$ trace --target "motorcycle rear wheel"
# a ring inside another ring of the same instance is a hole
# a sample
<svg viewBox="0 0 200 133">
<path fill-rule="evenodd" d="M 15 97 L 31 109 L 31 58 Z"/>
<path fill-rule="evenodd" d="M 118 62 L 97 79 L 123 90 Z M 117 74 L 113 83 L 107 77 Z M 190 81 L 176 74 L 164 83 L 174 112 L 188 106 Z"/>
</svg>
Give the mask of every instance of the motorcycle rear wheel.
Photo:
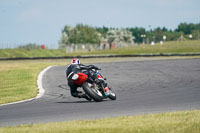
<svg viewBox="0 0 200 133">
<path fill-rule="evenodd" d="M 90 97 L 95 101 L 97 102 L 101 102 L 102 101 L 104 97 L 100 91 L 96 88 L 97 87 L 96 84 L 94 88 L 94 86 L 87 82 L 85 82 L 82 86 L 82 87 L 86 94 Z"/>
</svg>

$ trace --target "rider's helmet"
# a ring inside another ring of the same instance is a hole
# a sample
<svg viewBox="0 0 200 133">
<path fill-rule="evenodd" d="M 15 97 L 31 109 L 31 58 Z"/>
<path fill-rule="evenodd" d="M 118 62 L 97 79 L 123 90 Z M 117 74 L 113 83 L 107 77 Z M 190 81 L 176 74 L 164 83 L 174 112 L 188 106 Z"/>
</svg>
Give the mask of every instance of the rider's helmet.
<svg viewBox="0 0 200 133">
<path fill-rule="evenodd" d="M 80 60 L 75 58 L 73 60 L 72 58 L 71 64 L 80 64 Z"/>
</svg>

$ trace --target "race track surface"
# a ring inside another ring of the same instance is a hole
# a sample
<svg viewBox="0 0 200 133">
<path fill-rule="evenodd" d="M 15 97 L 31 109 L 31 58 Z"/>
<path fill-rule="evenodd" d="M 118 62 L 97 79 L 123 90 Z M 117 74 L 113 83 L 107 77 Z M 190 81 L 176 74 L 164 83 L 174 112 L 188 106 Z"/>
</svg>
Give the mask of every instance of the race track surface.
<svg viewBox="0 0 200 133">
<path fill-rule="evenodd" d="M 152 61 L 135 61 L 112 63 L 107 63 L 95 64 L 102 69 L 101 72 L 107 79 L 108 83 L 113 87 L 117 95 L 117 101 L 105 100 L 99 103 L 93 102 L 89 102 L 84 99 L 80 99 L 71 97 L 65 76 L 65 72 L 66 66 L 59 66 L 53 67 L 46 72 L 43 77 L 43 86 L 45 90 L 45 93 L 43 97 L 32 101 L 10 105 L 2 106 L 0 108 L 0 126 L 5 126 L 25 124 L 73 120 L 86 119 L 92 119 L 117 116 L 122 115 L 131 115 L 151 113 L 185 110 L 200 109 L 200 59 L 186 59 L 182 60 L 174 60 Z"/>
</svg>

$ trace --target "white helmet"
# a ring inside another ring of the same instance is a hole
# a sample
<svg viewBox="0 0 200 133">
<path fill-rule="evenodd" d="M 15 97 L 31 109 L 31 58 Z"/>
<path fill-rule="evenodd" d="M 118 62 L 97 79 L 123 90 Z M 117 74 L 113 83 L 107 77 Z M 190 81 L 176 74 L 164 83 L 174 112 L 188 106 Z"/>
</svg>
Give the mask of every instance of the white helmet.
<svg viewBox="0 0 200 133">
<path fill-rule="evenodd" d="M 73 60 L 72 58 L 71 64 L 80 64 L 80 60 L 75 58 Z"/>
</svg>

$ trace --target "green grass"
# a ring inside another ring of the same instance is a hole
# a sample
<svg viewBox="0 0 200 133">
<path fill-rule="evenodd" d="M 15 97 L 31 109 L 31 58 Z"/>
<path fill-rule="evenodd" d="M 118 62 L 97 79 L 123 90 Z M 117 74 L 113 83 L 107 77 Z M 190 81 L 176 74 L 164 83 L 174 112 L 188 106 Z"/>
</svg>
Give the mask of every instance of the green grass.
<svg viewBox="0 0 200 133">
<path fill-rule="evenodd" d="M 41 124 L 36 124 L 26 125 L 11 127 L 6 127 L 0 128 L 0 133 L 13 133 L 11 132 L 18 133 L 103 133 L 158 133 L 199 133 L 200 131 L 200 112 L 199 110 L 196 110 L 192 111 L 184 111 L 167 113 L 153 114 L 133 116 L 124 116 L 112 118 L 106 118 L 98 120 L 84 120 L 65 122 L 60 122 Z"/>
<path fill-rule="evenodd" d="M 46 67 L 52 65 L 66 65 L 66 66 L 70 63 L 71 59 L 63 59 L 59 60 L 29 60 L 23 61 L 25 60 L 15 61 L 0 61 L 0 104 L 3 104 L 18 101 L 27 99 L 35 97 L 38 94 L 37 81 L 38 74 Z M 165 57 L 139 58 L 101 58 L 95 59 L 97 58 L 89 59 L 80 59 L 83 64 L 87 63 L 94 64 L 92 63 L 111 62 L 131 61 L 158 60 L 170 59 L 193 58 L 199 58 L 198 56 L 196 57 Z"/>
<path fill-rule="evenodd" d="M 18 61 L 0 61 L 0 104 L 8 103 L 27 99 L 35 97 L 38 94 L 37 81 L 38 74 L 46 67 L 50 65 L 65 65 L 69 64 L 71 60 L 67 59 L 65 60 L 36 60 L 22 61 L 24 60 Z M 81 59 L 81 63 L 109 62 L 113 61 L 113 59 L 105 59 L 101 58 L 99 59 Z M 116 58 L 115 61 L 125 60 L 127 59 L 124 59 Z"/>
<path fill-rule="evenodd" d="M 53 61 L 49 60 L 34 60 L 26 61 L 20 60 L 22 61 L 0 61 L 0 104 L 8 103 L 27 99 L 35 97 L 38 94 L 37 81 L 38 74 L 46 67 L 50 65 L 61 65 L 67 64 L 68 60 Z"/>
<path fill-rule="evenodd" d="M 87 120 L 66 122 L 62 122 L 42 124 L 37 124 L 25 125 L 13 127 L 0 127 L 0 133 L 23 133 L 28 132 L 33 133 L 37 132 L 42 133 L 64 133 L 68 132 L 79 133 L 94 133 L 103 132 L 114 133 L 118 132 L 123 133 L 130 133 L 128 132 L 135 133 L 200 133 L 200 111 L 184 111 L 182 112 L 168 113 L 133 116 L 125 116 L 113 118 L 109 118 L 98 120 Z M 34 97 L 38 94 L 37 83 L 36 83 L 39 72 L 46 67 L 50 65 L 67 65 L 71 60 L 32 60 L 30 61 L 0 61 L 0 104 L 12 102 L 26 99 Z M 13 49 L 0 50 L 0 58 L 28 57 L 37 57 L 60 56 L 94 55 L 95 54 L 146 54 L 169 53 L 200 53 L 200 41 L 187 41 L 179 43 L 175 42 L 168 42 L 163 45 L 156 44 L 155 46 L 145 45 L 134 46 L 125 48 L 109 50 L 97 51 L 89 52 L 79 52 L 71 54 L 66 54 L 64 50 L 25 50 Z M 110 58 L 106 59 L 102 58 L 100 59 L 81 59 L 82 63 L 112 62 L 115 61 L 142 60 L 148 60 L 145 58 Z M 159 59 L 160 58 L 150 58 L 150 60 Z M 171 60 L 178 57 L 170 57 Z M 165 57 L 161 59 L 170 59 L 167 57 Z"/>
<path fill-rule="evenodd" d="M 50 65 L 67 64 L 67 60 L 63 62 L 55 61 L 43 61 L 38 61 L 1 61 L 0 64 L 0 104 L 7 103 L 15 101 L 23 100 L 29 98 L 35 97 L 38 93 L 36 81 L 38 75 L 41 70 Z M 62 50 L 38 50 L 10 49 L 0 49 L 0 58 L 4 58 L 27 57 L 38 57 L 61 56 L 73 56 L 84 55 L 117 54 L 147 54 L 170 53 L 200 53 L 200 41 L 185 41 L 183 42 L 167 42 L 162 45 L 158 44 L 154 45 L 155 46 L 147 45 L 131 46 L 123 48 L 118 48 L 110 50 L 95 51 L 89 52 L 78 52 L 70 54 L 66 54 L 64 49 Z M 102 62 L 106 61 L 102 58 Z M 91 60 L 94 62 L 96 59 Z M 113 60 L 112 58 L 108 60 Z"/>
<path fill-rule="evenodd" d="M 155 114 L 135 116 L 125 116 L 113 118 L 109 118 L 98 120 L 87 120 L 66 122 L 62 122 L 42 124 L 38 124 L 24 125 L 13 127 L 0 127 L 0 133 L 24 133 L 28 132 L 33 133 L 37 132 L 42 133 L 64 133 L 68 132 L 81 133 L 90 133 L 107 132 L 111 133 L 122 132 L 127 133 L 131 132 L 146 133 L 196 133 L 200 132 L 200 111 L 185 111 L 183 112 L 169 113 Z M 40 71 L 46 67 L 50 65 L 67 65 L 71 60 L 32 60 L 28 61 L 0 61 L 0 104 L 5 103 L 21 100 L 37 96 L 38 91 L 36 83 L 37 77 Z M 169 57 L 160 58 L 159 56 L 155 58 L 111 58 L 85 59 L 81 59 L 82 63 L 88 63 L 111 62 L 141 60 L 146 60 L 169 59 Z M 170 57 L 170 59 L 175 59 L 178 57 Z"/>
<path fill-rule="evenodd" d="M 136 45 L 123 48 L 117 48 L 110 50 L 94 51 L 88 52 L 84 52 L 66 53 L 66 51 L 65 49 L 53 50 L 47 50 L 49 49 L 44 50 L 34 49 L 34 50 L 14 49 L 0 49 L 0 58 L 6 58 L 25 57 L 44 57 L 57 56 L 55 57 L 62 56 L 73 56 L 88 55 L 92 55 L 111 54 L 132 54 L 130 55 L 139 54 L 151 54 L 170 53 L 200 53 L 200 40 L 195 40 L 197 41 L 189 41 L 177 42 L 175 41 L 171 42 L 167 42 L 162 45 L 158 44 L 156 44 L 153 46 L 149 45 L 151 44 L 146 45 L 142 45 L 136 46 Z"/>
<path fill-rule="evenodd" d="M 158 44 L 153 45 L 155 46 L 149 45 L 144 45 L 144 44 L 137 46 L 133 46 L 122 48 L 117 48 L 112 50 L 96 51 L 92 53 L 95 54 L 124 54 L 122 55 L 127 54 L 133 55 L 136 54 L 152 54 L 169 53 L 200 53 L 200 41 L 187 41 L 183 42 L 167 42 L 162 45 Z"/>
<path fill-rule="evenodd" d="M 35 49 L 31 50 L 19 49 L 0 49 L 0 58 L 9 58 L 24 57 L 42 57 L 57 56 L 63 56 L 67 55 L 65 54 L 65 50 L 50 50 L 46 49 L 48 50 Z"/>
<path fill-rule="evenodd" d="M 47 65 L 37 63 L 17 62 L 0 62 L 0 104 L 12 102 L 27 99 L 36 96 L 38 92 L 36 82 L 37 76 L 44 66 L 46 66 Z"/>
</svg>

